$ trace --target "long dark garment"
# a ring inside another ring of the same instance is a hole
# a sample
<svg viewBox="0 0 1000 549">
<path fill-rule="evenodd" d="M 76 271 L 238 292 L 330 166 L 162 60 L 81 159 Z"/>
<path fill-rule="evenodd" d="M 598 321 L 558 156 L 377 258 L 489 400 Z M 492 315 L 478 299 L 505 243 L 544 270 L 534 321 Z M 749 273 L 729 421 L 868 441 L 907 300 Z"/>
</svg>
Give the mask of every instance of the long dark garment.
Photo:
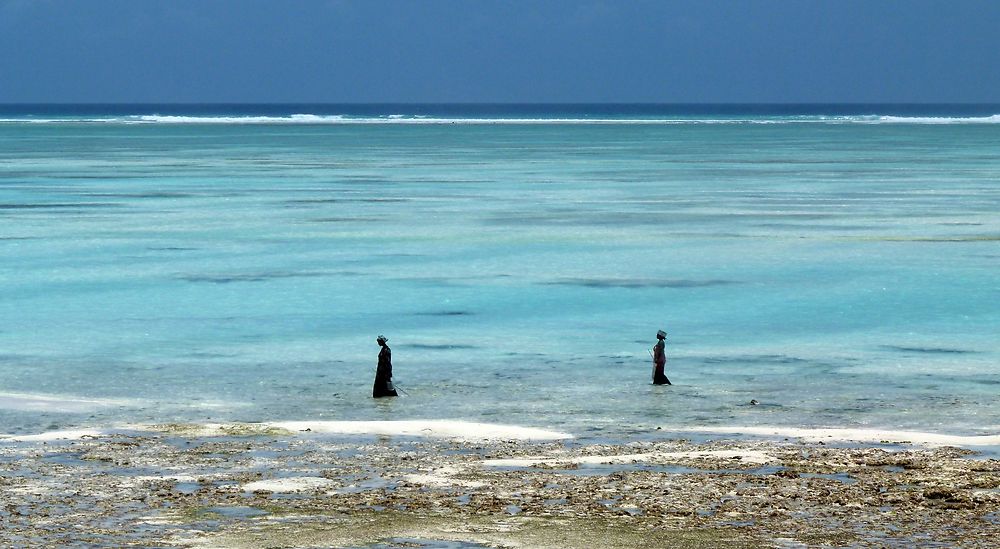
<svg viewBox="0 0 1000 549">
<path fill-rule="evenodd" d="M 664 350 L 665 344 L 661 338 L 654 347 L 654 361 L 653 384 L 661 385 L 664 384 L 670 385 L 671 383 L 664 373 L 666 361 L 665 352 Z"/>
<path fill-rule="evenodd" d="M 391 350 L 387 345 L 383 345 L 378 357 L 378 362 L 373 389 L 373 397 L 376 398 L 387 396 L 399 396 L 391 384 L 392 373 L 391 356 Z"/>
</svg>

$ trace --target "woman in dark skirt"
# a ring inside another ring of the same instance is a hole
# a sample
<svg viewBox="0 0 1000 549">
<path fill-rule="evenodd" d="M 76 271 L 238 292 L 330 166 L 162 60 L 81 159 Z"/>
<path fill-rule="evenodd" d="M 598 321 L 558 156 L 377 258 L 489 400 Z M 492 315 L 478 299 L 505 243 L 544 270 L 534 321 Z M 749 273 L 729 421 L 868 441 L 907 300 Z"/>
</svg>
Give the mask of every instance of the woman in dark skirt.
<svg viewBox="0 0 1000 549">
<path fill-rule="evenodd" d="M 665 351 L 665 341 L 666 333 L 659 329 L 657 336 L 658 341 L 653 349 L 653 360 L 654 364 L 653 379 L 653 384 L 660 385 L 671 385 L 669 379 L 665 376 L 664 371 L 666 362 Z"/>
<path fill-rule="evenodd" d="M 378 362 L 373 389 L 373 397 L 376 398 L 388 396 L 398 396 L 391 382 L 392 374 L 391 351 L 387 344 L 387 338 L 382 335 L 378 335 L 377 342 L 381 347 L 378 357 Z"/>
</svg>

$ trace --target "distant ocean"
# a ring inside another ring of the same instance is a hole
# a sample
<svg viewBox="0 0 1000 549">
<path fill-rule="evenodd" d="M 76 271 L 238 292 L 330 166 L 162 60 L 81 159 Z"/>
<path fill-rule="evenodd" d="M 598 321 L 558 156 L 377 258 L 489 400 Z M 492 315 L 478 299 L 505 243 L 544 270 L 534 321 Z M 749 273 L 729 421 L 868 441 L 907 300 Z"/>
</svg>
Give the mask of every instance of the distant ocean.
<svg viewBox="0 0 1000 549">
<path fill-rule="evenodd" d="M 656 429 L 732 426 L 873 427 L 959 434 L 997 434 L 1000 426 L 1000 105 L 0 105 L 0 434 L 137 423 L 299 420 L 457 419 L 550 428 L 596 439 L 624 440 Z M 370 398 L 380 332 L 388 337 L 402 399 Z M 667 373 L 674 386 L 652 386 L 649 352 L 658 329 L 667 330 Z"/>
<path fill-rule="evenodd" d="M 693 124 L 862 123 L 954 124 L 1000 123 L 1000 105 L 988 104 L 578 104 L 68 104 L 0 104 L 0 123 L 220 124 L 452 124 L 461 123 L 484 124 L 537 124 L 570 123 L 593 124 Z"/>
</svg>

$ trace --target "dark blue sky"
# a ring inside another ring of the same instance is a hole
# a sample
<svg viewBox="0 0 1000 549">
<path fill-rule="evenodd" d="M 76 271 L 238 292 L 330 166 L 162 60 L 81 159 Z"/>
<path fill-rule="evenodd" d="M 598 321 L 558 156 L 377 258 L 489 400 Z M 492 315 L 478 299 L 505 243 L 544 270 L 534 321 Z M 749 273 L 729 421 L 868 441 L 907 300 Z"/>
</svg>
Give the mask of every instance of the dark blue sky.
<svg viewBox="0 0 1000 549">
<path fill-rule="evenodd" d="M 992 0 L 785 0 L 604 0 L 327 0 L 303 1 L 253 0 L 0 0 L 0 102 L 1000 102 L 1000 1 Z"/>
</svg>

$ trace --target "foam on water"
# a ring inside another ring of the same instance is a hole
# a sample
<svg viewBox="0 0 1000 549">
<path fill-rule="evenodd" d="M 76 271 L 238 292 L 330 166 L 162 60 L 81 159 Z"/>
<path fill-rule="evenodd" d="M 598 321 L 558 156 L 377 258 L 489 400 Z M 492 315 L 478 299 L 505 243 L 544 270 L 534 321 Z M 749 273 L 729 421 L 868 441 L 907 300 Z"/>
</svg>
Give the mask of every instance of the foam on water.
<svg viewBox="0 0 1000 549">
<path fill-rule="evenodd" d="M 881 116 L 877 117 L 877 122 L 888 123 L 927 124 L 993 124 L 1000 123 L 1000 115 L 993 115 L 984 117 L 912 117 L 890 116 Z"/>
<path fill-rule="evenodd" d="M 70 117 L 48 118 L 40 117 L 0 118 L 0 124 L 99 124 L 122 125 L 147 124 L 196 125 L 698 125 L 764 125 L 787 124 L 912 124 L 916 125 L 977 124 L 1000 124 L 1000 114 L 976 117 L 924 117 L 879 115 L 827 116 L 823 115 L 740 118 L 674 118 L 590 117 L 586 118 L 548 117 L 529 118 L 517 117 L 441 117 L 421 115 L 396 114 L 372 117 L 341 115 L 325 115 L 301 113 L 284 116 L 222 116 L 140 115 L 99 118 L 89 117 Z"/>
</svg>

